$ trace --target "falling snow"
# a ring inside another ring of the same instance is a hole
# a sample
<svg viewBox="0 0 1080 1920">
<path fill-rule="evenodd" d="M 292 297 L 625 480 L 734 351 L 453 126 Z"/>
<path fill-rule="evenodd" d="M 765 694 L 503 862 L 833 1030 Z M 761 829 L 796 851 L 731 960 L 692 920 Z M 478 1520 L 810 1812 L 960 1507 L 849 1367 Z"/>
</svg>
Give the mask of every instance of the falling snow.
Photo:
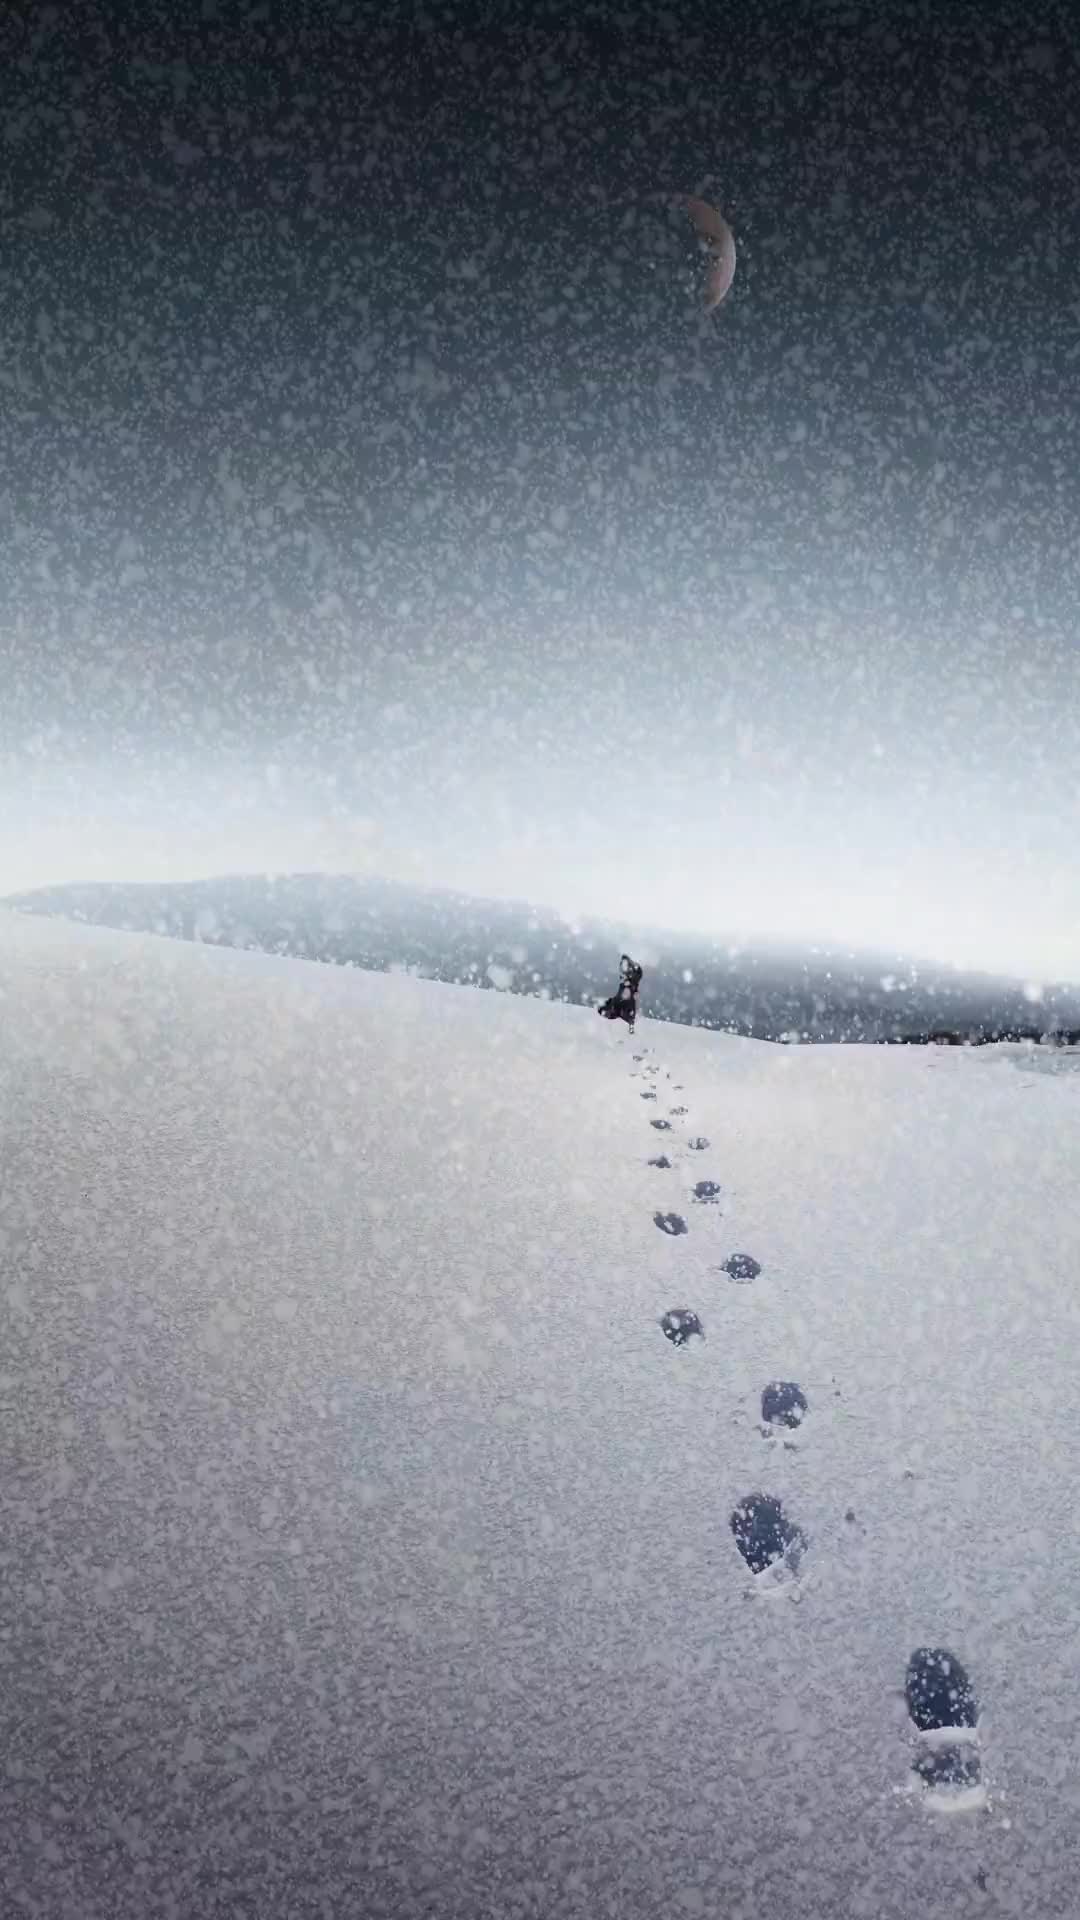
<svg viewBox="0 0 1080 1920">
<path fill-rule="evenodd" d="M 475 6 L 27 4 L 0 24 L 0 417 L 0 1876 L 6 1912 L 78 1919 L 652 1920 L 652 1915 L 1065 1916 L 1076 1907 L 1074 1647 L 1080 1566 L 1068 1495 L 1078 1323 L 1080 504 L 1080 29 L 1064 0 L 644 9 Z M 644 970 L 638 1028 L 597 1020 L 628 941 Z"/>
</svg>

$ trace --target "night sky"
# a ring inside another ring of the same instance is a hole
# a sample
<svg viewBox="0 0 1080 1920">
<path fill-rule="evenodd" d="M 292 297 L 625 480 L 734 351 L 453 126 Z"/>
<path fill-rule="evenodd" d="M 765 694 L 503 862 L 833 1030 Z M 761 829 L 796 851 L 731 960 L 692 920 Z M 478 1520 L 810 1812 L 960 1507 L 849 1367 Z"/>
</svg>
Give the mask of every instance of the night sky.
<svg viewBox="0 0 1080 1920">
<path fill-rule="evenodd" d="M 0 891 L 87 877 L 143 879 L 271 867 L 359 868 L 683 927 L 903 946 L 942 959 L 1080 978 L 1080 20 L 1067 5 L 776 4 L 748 7 L 221 5 L 16 8 L 0 30 L 0 659 Z M 638 248 L 661 193 L 698 192 L 724 209 L 739 246 L 733 291 L 713 317 L 695 305 L 681 261 Z"/>
</svg>

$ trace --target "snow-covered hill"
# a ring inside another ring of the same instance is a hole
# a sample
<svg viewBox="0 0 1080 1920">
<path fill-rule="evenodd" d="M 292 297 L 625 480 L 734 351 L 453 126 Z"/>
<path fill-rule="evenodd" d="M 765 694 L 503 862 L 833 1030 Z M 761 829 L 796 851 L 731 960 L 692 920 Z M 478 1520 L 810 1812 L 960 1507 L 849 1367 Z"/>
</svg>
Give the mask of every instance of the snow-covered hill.
<svg viewBox="0 0 1080 1920">
<path fill-rule="evenodd" d="M 1078 1417 L 1080 1075 L 1017 1051 L 795 1050 L 642 1022 L 633 1040 L 580 1009 L 13 917 L 0 920 L 0 1872 L 7 1910 L 83 1920 L 218 1916 L 653 1917 L 1065 1915 L 1077 1910 L 1080 1566 L 1072 1453 Z M 907 1657 L 920 1644 L 954 1649 L 979 1694 L 984 1808 L 940 1820 L 912 1787 L 913 1729 L 902 1694 Z M 743 1500 L 774 1495 L 808 1542 L 795 1577 L 750 1574 L 729 1523 Z M 799 1383 L 809 1407 L 799 1428 L 762 1431 L 761 1392 L 774 1379 Z M 672 1346 L 658 1322 L 674 1306 L 697 1311 L 707 1337 Z M 761 1265 L 748 1282 L 721 1270 L 735 1252 Z"/>
<path fill-rule="evenodd" d="M 934 964 L 916 956 L 705 936 L 587 919 L 577 922 L 525 901 L 483 899 L 364 875 L 286 873 L 235 875 L 189 882 L 65 884 L 0 899 L 0 911 L 8 909 L 126 931 L 149 932 L 295 958 L 381 970 L 406 970 L 428 979 L 507 990 L 580 1005 L 600 1003 L 609 994 L 621 949 L 628 945 L 644 966 L 642 1009 L 651 1017 L 769 1040 L 869 1043 L 884 1041 L 977 1043 L 989 1040 L 1080 1036 L 1080 987 L 1016 980 Z"/>
</svg>

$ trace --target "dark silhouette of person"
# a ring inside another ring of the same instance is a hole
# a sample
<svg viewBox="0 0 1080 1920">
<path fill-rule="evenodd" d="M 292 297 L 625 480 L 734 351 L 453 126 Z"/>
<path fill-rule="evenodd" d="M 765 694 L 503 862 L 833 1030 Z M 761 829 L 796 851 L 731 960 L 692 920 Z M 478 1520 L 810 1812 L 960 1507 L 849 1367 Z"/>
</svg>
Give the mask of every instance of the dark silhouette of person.
<svg viewBox="0 0 1080 1920">
<path fill-rule="evenodd" d="M 643 969 L 625 953 L 620 957 L 620 983 L 617 992 L 606 1000 L 597 1010 L 600 1015 L 608 1019 L 623 1019 L 633 1033 L 637 1012 L 637 998 L 642 978 Z"/>
</svg>

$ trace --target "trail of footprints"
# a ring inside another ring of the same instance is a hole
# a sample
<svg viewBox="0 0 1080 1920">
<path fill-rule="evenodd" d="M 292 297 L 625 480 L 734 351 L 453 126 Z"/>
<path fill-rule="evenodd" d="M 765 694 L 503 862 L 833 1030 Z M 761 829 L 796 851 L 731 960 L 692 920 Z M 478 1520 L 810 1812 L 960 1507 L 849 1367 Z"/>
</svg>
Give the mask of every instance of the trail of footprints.
<svg viewBox="0 0 1080 1920">
<path fill-rule="evenodd" d="M 978 1702 L 966 1669 L 948 1648 L 923 1646 L 912 1653 L 905 1673 L 904 1698 L 913 1730 L 912 1786 L 935 1811 L 954 1812 L 986 1807 L 978 1733 Z M 728 1520 L 734 1543 L 757 1585 L 780 1588 L 798 1580 L 810 1541 L 777 1497 L 754 1491 L 741 1499 Z M 810 1409 L 806 1394 L 795 1381 L 771 1381 L 760 1392 L 761 1435 L 771 1440 L 800 1428 Z M 688 1305 L 667 1310 L 658 1322 L 665 1338 L 677 1349 L 706 1338 L 702 1316 Z M 750 1284 L 762 1274 L 761 1262 L 746 1251 L 733 1251 L 714 1269 L 734 1284 Z M 691 1188 L 691 1206 L 718 1208 L 722 1190 L 716 1179 L 702 1178 Z M 657 1229 L 673 1238 L 689 1233 L 687 1220 L 677 1212 L 658 1209 L 652 1215 Z M 673 1122 L 688 1117 L 686 1104 L 670 1105 L 665 1116 L 650 1118 L 650 1126 L 661 1133 L 673 1133 Z M 659 1081 L 660 1069 L 645 1049 L 633 1055 L 635 1067 L 649 1082 Z M 649 1167 L 670 1172 L 675 1164 L 666 1152 L 649 1157 Z M 688 1136 L 683 1144 L 691 1151 L 706 1151 L 710 1143 L 703 1135 Z M 640 1093 L 643 1101 L 658 1105 L 661 1089 L 651 1084 Z M 845 1517 L 852 1523 L 856 1517 L 850 1508 Z M 793 1451 L 794 1443 L 788 1438 L 782 1444 Z"/>
</svg>

